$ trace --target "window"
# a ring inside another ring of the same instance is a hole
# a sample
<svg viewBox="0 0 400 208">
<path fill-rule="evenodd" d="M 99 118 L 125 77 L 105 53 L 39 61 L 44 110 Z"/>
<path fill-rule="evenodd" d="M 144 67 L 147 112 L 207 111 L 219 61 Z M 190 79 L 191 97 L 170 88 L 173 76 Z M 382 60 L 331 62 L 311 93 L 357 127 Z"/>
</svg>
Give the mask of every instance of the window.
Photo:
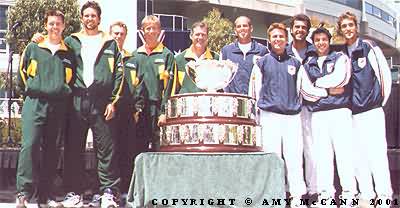
<svg viewBox="0 0 400 208">
<path fill-rule="evenodd" d="M 160 20 L 162 29 L 168 29 L 173 30 L 173 16 L 161 15 L 160 14 L 160 18 L 159 16 Z"/>
<path fill-rule="evenodd" d="M 153 14 L 153 1 L 151 0 L 138 0 L 137 9 L 137 13 L 138 25 L 140 28 L 140 24 L 142 20 L 145 16 Z"/>
<path fill-rule="evenodd" d="M 8 6 L 2 5 L 0 5 L 0 52 L 5 52 L 6 48 L 6 42 L 5 37 L 4 39 L 7 29 L 7 14 Z"/>
<path fill-rule="evenodd" d="M 381 10 L 378 8 L 374 6 L 373 9 L 373 15 L 374 15 L 380 18 L 381 16 Z"/>
<path fill-rule="evenodd" d="M 373 6 L 370 4 L 366 2 L 365 3 L 365 9 L 366 13 L 371 14 L 373 14 Z"/>
</svg>

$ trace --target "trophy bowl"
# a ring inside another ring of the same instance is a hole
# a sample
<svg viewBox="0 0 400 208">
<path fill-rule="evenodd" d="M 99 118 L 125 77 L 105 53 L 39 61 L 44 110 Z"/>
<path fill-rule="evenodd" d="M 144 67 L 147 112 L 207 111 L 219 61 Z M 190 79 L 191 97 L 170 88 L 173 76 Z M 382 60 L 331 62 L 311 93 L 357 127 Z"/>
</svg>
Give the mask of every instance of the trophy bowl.
<svg viewBox="0 0 400 208">
<path fill-rule="evenodd" d="M 225 88 L 232 80 L 236 73 L 238 68 L 238 65 L 234 63 L 229 60 L 200 60 L 196 61 L 191 61 L 186 64 L 186 71 L 190 79 L 195 83 L 198 88 L 205 90 L 208 92 L 216 92 L 217 90 Z"/>
</svg>

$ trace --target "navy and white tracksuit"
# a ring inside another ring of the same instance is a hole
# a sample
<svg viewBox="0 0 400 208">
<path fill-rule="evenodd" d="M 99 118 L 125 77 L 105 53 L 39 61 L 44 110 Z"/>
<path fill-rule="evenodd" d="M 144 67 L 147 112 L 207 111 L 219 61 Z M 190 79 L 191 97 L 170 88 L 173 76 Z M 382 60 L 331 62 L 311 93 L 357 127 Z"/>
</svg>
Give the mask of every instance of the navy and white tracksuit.
<svg viewBox="0 0 400 208">
<path fill-rule="evenodd" d="M 353 138 L 352 129 L 351 94 L 351 85 L 348 84 L 351 77 L 351 64 L 349 58 L 342 53 L 332 51 L 327 56 L 311 58 L 304 66 L 305 72 L 301 78 L 301 93 L 304 99 L 304 104 L 312 114 L 311 118 L 311 126 L 313 138 L 312 151 L 315 155 L 316 179 L 316 184 L 317 192 L 325 196 L 334 198 L 335 194 L 334 179 L 334 157 L 336 157 L 337 170 L 342 188 L 342 195 L 347 197 L 356 195 L 356 187 L 354 175 L 353 161 L 348 159 L 352 157 L 352 143 Z M 344 92 L 338 95 L 330 95 L 326 92 L 331 88 L 338 88 L 343 86 Z M 309 90 L 314 87 L 326 90 L 321 93 L 315 93 L 315 90 Z"/>
<path fill-rule="evenodd" d="M 290 194 L 294 197 L 300 197 L 307 192 L 303 178 L 303 150 L 302 131 L 300 115 L 301 105 L 299 93 L 298 89 L 297 76 L 299 70 L 302 66 L 300 62 L 295 58 L 286 54 L 278 55 L 271 51 L 270 53 L 259 59 L 253 69 L 250 80 L 249 93 L 251 95 L 256 94 L 257 105 L 260 110 L 260 122 L 262 129 L 262 134 L 263 150 L 266 152 L 272 152 L 284 157 L 287 170 L 287 178 Z"/>
<path fill-rule="evenodd" d="M 386 103 L 391 91 L 391 73 L 386 60 L 380 48 L 372 41 L 359 38 L 354 44 L 357 44 L 356 48 L 349 55 L 351 59 L 352 69 L 352 78 L 351 80 L 353 88 L 352 100 L 353 122 L 353 127 L 355 143 L 357 148 L 356 155 L 356 176 L 359 186 L 361 197 L 368 200 L 375 198 L 375 192 L 378 197 L 385 198 L 391 198 L 392 192 L 388 162 L 387 151 L 387 145 L 385 131 L 385 118 L 382 106 Z M 374 190 L 373 181 L 375 185 Z"/>
<path fill-rule="evenodd" d="M 308 193 L 316 193 L 316 169 L 313 155 L 315 154 L 311 151 L 311 147 L 313 143 L 313 139 L 311 129 L 311 112 L 307 108 L 303 106 L 300 114 L 302 125 L 303 146 L 304 156 L 305 178 L 307 190 Z M 316 50 L 313 44 L 306 42 L 305 53 L 303 57 L 293 48 L 293 41 L 287 47 L 287 51 L 288 55 L 296 57 L 303 65 L 312 57 L 317 56 Z"/>
</svg>

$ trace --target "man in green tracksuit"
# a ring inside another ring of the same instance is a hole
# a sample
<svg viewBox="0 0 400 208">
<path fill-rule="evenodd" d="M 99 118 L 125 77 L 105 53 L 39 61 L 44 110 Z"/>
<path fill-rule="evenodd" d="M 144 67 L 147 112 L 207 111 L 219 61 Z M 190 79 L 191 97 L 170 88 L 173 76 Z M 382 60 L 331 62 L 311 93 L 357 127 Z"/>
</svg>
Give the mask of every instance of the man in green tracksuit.
<svg viewBox="0 0 400 208">
<path fill-rule="evenodd" d="M 159 126 L 165 123 L 165 104 L 171 93 L 172 87 L 167 80 L 173 79 L 174 73 L 173 75 L 175 61 L 173 53 L 162 44 L 160 40 L 161 35 L 161 25 L 159 19 L 155 16 L 151 15 L 146 17 L 142 20 L 141 29 L 143 36 L 144 45 L 138 48 L 133 54 L 136 60 L 136 66 L 138 70 L 138 76 L 143 78 L 146 91 L 144 111 L 141 113 L 137 128 L 138 130 L 137 139 L 148 139 L 152 150 L 156 150 L 159 149 L 160 143 L 160 131 Z"/>
<path fill-rule="evenodd" d="M 22 113 L 22 144 L 19 156 L 17 175 L 17 208 L 26 208 L 28 199 L 36 192 L 38 196 L 38 203 L 43 204 L 47 203 L 50 207 L 57 206 L 55 201 L 51 200 L 53 181 L 56 169 L 58 153 L 56 145 L 62 135 L 65 125 L 65 119 L 67 104 L 72 91 L 69 84 L 74 77 L 76 66 L 75 56 L 72 50 L 65 45 L 62 39 L 62 33 L 65 27 L 64 22 L 64 15 L 60 11 L 54 10 L 49 10 L 45 15 L 45 28 L 48 34 L 41 43 L 30 43 L 26 48 L 21 57 L 18 78 L 18 85 L 24 97 Z"/>
<path fill-rule="evenodd" d="M 120 55 L 117 43 L 107 34 L 99 30 L 98 26 L 100 22 L 101 10 L 97 2 L 93 1 L 89 1 L 81 7 L 81 21 L 83 25 L 83 31 L 73 34 L 65 39 L 66 44 L 74 50 L 78 64 L 77 71 L 77 78 L 73 88 L 73 104 L 69 113 L 67 135 L 64 153 L 65 160 L 64 171 L 64 187 L 67 192 L 74 192 L 78 194 L 82 194 L 84 190 L 84 175 L 85 163 L 84 156 L 86 139 L 89 127 L 92 129 L 98 163 L 97 169 L 100 185 L 100 190 L 103 194 L 100 202 L 102 207 L 117 207 L 115 200 L 115 195 L 119 193 L 119 186 L 120 180 L 118 162 L 116 151 L 116 143 L 113 132 L 114 124 L 112 120 L 115 110 L 115 105 L 118 101 L 122 86 L 123 71 L 116 68 L 120 58 Z M 77 207 L 82 205 L 82 197 L 69 193 L 63 203 L 64 207 Z"/>
<path fill-rule="evenodd" d="M 197 22 L 192 25 L 190 36 L 191 41 L 192 39 L 192 45 L 176 57 L 176 67 L 177 75 L 174 80 L 170 80 L 170 82 L 173 82 L 172 86 L 173 94 L 192 93 L 205 91 L 205 90 L 198 88 L 193 81 L 188 75 L 186 71 L 186 65 L 189 61 L 206 60 L 219 60 L 219 55 L 208 48 L 208 25 L 204 22 Z"/>
</svg>

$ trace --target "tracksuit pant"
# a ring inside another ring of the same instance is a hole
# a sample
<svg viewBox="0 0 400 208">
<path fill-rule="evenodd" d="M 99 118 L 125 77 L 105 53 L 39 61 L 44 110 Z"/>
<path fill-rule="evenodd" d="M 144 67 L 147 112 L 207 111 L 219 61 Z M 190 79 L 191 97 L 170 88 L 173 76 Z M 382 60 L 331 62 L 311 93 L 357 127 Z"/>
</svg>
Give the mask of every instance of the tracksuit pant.
<svg viewBox="0 0 400 208">
<path fill-rule="evenodd" d="M 311 112 L 304 106 L 303 106 L 300 114 L 302 125 L 302 131 L 304 150 L 303 148 L 304 154 L 304 158 L 305 178 L 307 190 L 308 193 L 312 194 L 317 192 L 316 183 L 316 174 L 315 157 L 312 148 L 313 142 L 313 138 L 311 126 Z"/>
<path fill-rule="evenodd" d="M 315 160 L 316 168 L 317 190 L 318 194 L 324 192 L 328 195 L 334 197 L 336 191 L 334 185 L 334 158 L 336 158 L 336 162 L 338 174 L 340 180 L 340 184 L 343 192 L 351 193 L 346 195 L 356 195 L 356 184 L 354 172 L 352 156 L 354 150 L 353 145 L 352 113 L 350 109 L 346 108 L 337 109 L 314 112 L 312 114 L 312 131 L 314 139 L 313 150 L 316 155 Z"/>
<path fill-rule="evenodd" d="M 303 176 L 303 144 L 301 122 L 300 114 L 294 115 L 286 115 L 260 110 L 260 123 L 262 127 L 262 143 L 264 152 L 275 153 L 280 157 L 283 156 L 285 162 L 287 181 L 291 196 L 296 197 L 300 197 L 306 193 L 306 189 Z"/>
<path fill-rule="evenodd" d="M 386 197 L 391 198 L 393 193 L 391 185 L 390 173 L 389 169 L 387 151 L 387 146 L 385 124 L 385 116 L 382 108 L 380 107 L 365 112 L 353 115 L 353 123 L 355 144 L 357 149 L 354 151 L 356 164 L 356 177 L 359 187 L 361 198 L 369 200 L 374 199 L 376 195 L 379 197 Z M 374 189 L 373 183 L 376 185 Z"/>
<path fill-rule="evenodd" d="M 36 98 L 27 96 L 24 101 L 22 112 L 22 144 L 19 155 L 16 179 L 17 192 L 21 193 L 30 198 L 34 195 L 38 196 L 39 202 L 46 202 L 48 198 L 52 198 L 51 194 L 54 193 L 53 186 L 53 182 L 56 171 L 57 162 L 59 157 L 59 152 L 58 145 L 62 138 L 65 127 L 65 117 L 66 103 L 64 99 L 58 100 L 51 100 L 43 98 Z"/>
<path fill-rule="evenodd" d="M 66 138 L 64 152 L 64 187 L 67 192 L 74 192 L 80 194 L 84 192 L 85 186 L 84 175 L 85 177 L 85 161 L 84 157 L 86 140 L 88 129 L 91 128 L 93 135 L 95 151 L 97 159 L 97 170 L 101 193 L 107 188 L 110 188 L 114 193 L 119 193 L 120 175 L 118 163 L 117 146 L 113 131 L 115 126 L 114 119 L 106 121 L 104 117 L 105 104 L 103 108 L 97 107 L 96 102 L 100 102 L 93 97 L 82 95 L 84 96 L 73 96 L 73 107 L 68 114 L 67 136 Z"/>
</svg>

